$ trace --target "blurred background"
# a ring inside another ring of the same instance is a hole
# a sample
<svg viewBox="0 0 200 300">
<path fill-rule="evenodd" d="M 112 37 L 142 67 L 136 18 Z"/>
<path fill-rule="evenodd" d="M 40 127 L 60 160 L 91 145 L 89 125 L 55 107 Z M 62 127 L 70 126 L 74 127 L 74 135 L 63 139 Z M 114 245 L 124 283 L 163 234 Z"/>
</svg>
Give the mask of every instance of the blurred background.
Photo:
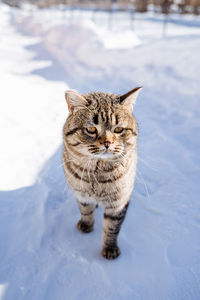
<svg viewBox="0 0 200 300">
<path fill-rule="evenodd" d="M 98 10 L 102 10 L 106 11 L 113 10 L 122 11 L 133 10 L 137 12 L 146 12 L 150 9 L 152 9 L 156 12 L 161 12 L 165 14 L 174 12 L 183 13 L 192 13 L 198 15 L 199 13 L 199 7 L 200 5 L 199 0 L 154 0 L 96 0 L 73 0 L 75 1 L 69 0 L 2 0 L 2 2 L 11 6 L 16 7 L 20 7 L 25 4 L 29 3 L 30 4 L 35 5 L 40 8 L 45 8 L 50 7 L 56 5 L 61 5 L 66 6 L 69 8 L 89 9 Z"/>
<path fill-rule="evenodd" d="M 120 0 L 116 1 L 54 0 L 0 0 L 0 143 L 0 299 L 7 300 L 19 299 L 28 300 L 76 300 L 80 299 L 93 300 L 112 299 L 143 300 L 198 300 L 200 293 L 199 275 L 200 265 L 200 220 L 199 216 L 200 174 L 200 102 L 200 0 Z M 83 236 L 75 230 L 79 212 L 73 194 L 66 186 L 62 166 L 62 127 L 68 114 L 63 92 L 68 89 L 76 90 L 82 94 L 94 91 L 104 91 L 122 95 L 137 86 L 143 86 L 133 112 L 139 126 L 137 176 L 129 210 L 119 238 L 122 254 L 114 263 L 107 262 L 101 257 L 102 211 L 99 207 L 96 214 L 95 230 L 88 236 Z"/>
</svg>

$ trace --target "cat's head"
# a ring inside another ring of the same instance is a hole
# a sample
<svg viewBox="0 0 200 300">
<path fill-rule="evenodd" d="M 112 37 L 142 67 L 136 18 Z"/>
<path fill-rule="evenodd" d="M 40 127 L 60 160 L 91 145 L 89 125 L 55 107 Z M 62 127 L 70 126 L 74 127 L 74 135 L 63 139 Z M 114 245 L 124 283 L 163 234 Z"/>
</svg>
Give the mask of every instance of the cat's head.
<svg viewBox="0 0 200 300">
<path fill-rule="evenodd" d="M 81 95 L 73 91 L 66 91 L 65 96 L 69 111 L 69 115 L 64 126 L 63 131 L 64 142 L 69 150 L 76 156 L 79 155 L 104 159 L 114 159 L 121 156 L 122 157 L 136 145 L 138 130 L 136 121 L 132 114 L 133 106 L 141 87 L 139 87 L 121 96 L 109 93 L 97 92 Z"/>
</svg>

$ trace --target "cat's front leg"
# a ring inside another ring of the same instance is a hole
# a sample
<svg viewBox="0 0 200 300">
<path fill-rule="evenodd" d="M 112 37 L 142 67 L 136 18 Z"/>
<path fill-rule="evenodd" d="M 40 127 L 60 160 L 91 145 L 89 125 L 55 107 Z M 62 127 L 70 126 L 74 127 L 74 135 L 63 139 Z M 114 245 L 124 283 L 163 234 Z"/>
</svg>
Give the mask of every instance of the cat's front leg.
<svg viewBox="0 0 200 300">
<path fill-rule="evenodd" d="M 93 230 L 94 220 L 94 215 L 95 205 L 91 204 L 85 203 L 78 201 L 79 207 L 81 214 L 81 218 L 77 224 L 77 228 L 82 232 L 87 233 L 91 232 Z"/>
<path fill-rule="evenodd" d="M 110 207 L 109 209 L 105 208 L 104 214 L 104 218 L 103 239 L 103 245 L 102 254 L 105 258 L 110 259 L 114 259 L 120 255 L 120 249 L 117 244 L 117 239 L 120 229 L 125 217 L 129 202 L 121 209 L 121 210 L 116 212 L 116 209 L 113 208 L 113 211 Z"/>
</svg>

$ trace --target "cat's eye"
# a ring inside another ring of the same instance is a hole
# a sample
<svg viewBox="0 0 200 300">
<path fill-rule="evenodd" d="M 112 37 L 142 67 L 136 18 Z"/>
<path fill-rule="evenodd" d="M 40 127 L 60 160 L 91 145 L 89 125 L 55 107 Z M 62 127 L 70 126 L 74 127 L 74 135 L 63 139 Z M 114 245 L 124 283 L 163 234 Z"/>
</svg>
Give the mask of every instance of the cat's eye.
<svg viewBox="0 0 200 300">
<path fill-rule="evenodd" d="M 124 130 L 124 128 L 120 127 L 116 127 L 114 131 L 116 133 L 122 133 Z"/>
<path fill-rule="evenodd" d="M 90 128 L 86 128 L 86 131 L 91 134 L 95 134 L 97 131 L 96 127 L 88 127 Z"/>
</svg>

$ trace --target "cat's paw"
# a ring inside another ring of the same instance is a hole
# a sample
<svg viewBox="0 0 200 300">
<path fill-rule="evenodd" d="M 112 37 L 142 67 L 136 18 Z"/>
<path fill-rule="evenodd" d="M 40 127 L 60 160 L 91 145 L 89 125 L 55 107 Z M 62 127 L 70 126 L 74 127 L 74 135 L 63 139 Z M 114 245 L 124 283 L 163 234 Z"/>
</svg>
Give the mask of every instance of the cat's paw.
<svg viewBox="0 0 200 300">
<path fill-rule="evenodd" d="M 121 253 L 120 251 L 120 247 L 119 249 L 116 245 L 116 247 L 112 248 L 114 247 L 104 247 L 102 251 L 102 255 L 107 259 L 113 259 L 117 258 L 120 254 Z"/>
<path fill-rule="evenodd" d="M 81 220 L 79 220 L 78 224 L 77 222 L 77 227 L 80 232 L 87 233 L 91 232 L 93 229 L 93 224 L 91 225 L 89 225 Z"/>
</svg>

